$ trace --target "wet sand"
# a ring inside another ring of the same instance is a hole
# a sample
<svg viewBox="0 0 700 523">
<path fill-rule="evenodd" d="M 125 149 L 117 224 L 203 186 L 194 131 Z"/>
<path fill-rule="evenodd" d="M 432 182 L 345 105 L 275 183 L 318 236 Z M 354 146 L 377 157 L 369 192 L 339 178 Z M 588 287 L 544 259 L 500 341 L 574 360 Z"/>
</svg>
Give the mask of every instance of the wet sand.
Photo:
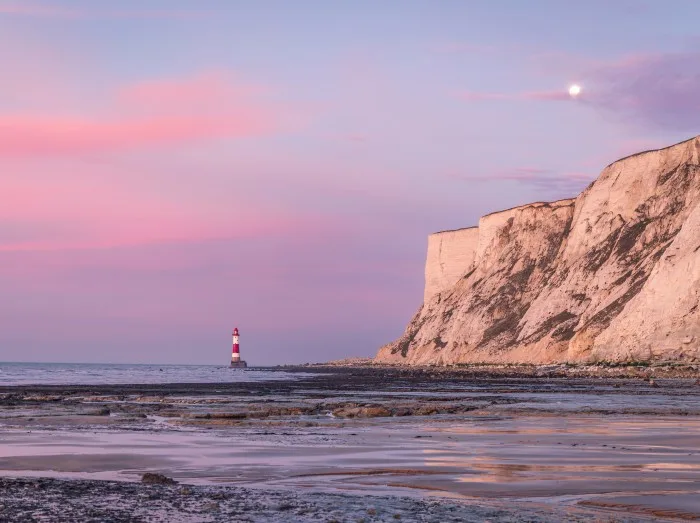
<svg viewBox="0 0 700 523">
<path fill-rule="evenodd" d="M 50 510 L 22 494 L 44 488 L 62 502 L 45 514 L 52 520 L 75 520 L 91 495 L 77 499 L 71 489 L 80 488 L 100 499 L 109 492 L 115 507 L 103 506 L 97 520 L 115 520 L 139 508 L 139 519 L 153 520 L 167 513 L 165 520 L 220 521 L 390 521 L 481 521 L 485 519 L 521 521 L 700 520 L 700 388 L 691 374 L 648 376 L 649 370 L 631 369 L 613 376 L 535 376 L 531 370 L 487 373 L 460 370 L 304 367 L 299 379 L 251 383 L 170 385 L 32 386 L 0 388 L 0 475 L 4 477 L 0 519 L 13 519 L 29 510 Z M 138 482 L 144 472 L 159 472 L 180 482 L 174 487 L 144 485 Z M 133 504 L 134 492 L 153 497 L 153 512 Z M 213 495 L 224 496 L 217 510 L 203 510 Z M 293 504 L 294 510 L 275 510 L 280 503 Z M 184 503 L 180 490 L 185 484 L 190 493 Z M 57 480 L 22 480 L 17 477 L 53 478 Z M 259 509 L 244 508 L 255 498 Z"/>
</svg>

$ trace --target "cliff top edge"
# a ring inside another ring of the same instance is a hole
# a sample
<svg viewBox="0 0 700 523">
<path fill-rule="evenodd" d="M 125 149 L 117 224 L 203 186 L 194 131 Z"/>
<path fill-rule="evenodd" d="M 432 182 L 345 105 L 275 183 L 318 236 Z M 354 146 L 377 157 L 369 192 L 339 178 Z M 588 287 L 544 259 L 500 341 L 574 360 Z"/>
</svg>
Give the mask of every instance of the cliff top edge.
<svg viewBox="0 0 700 523">
<path fill-rule="evenodd" d="M 518 209 L 536 206 L 542 207 L 543 206 L 557 206 L 557 204 L 562 204 L 558 206 L 573 205 L 575 198 L 567 198 L 549 202 L 539 201 L 516 206 L 510 208 L 492 212 L 488 214 L 481 216 L 480 219 L 502 213 Z M 478 229 L 478 225 L 470 226 L 456 229 L 452 229 L 437 231 L 428 235 L 431 236 L 454 232 L 464 231 L 472 229 Z"/>
<path fill-rule="evenodd" d="M 473 229 L 478 229 L 478 226 L 474 225 L 476 226 L 472 226 L 454 229 L 443 230 L 428 234 L 430 236 L 447 233 L 463 231 Z"/>
<path fill-rule="evenodd" d="M 550 202 L 538 201 L 516 206 L 506 209 L 495 211 L 482 216 L 480 219 L 506 212 L 522 208 L 534 206 L 553 206 L 557 204 L 573 204 L 577 197 L 571 197 Z M 700 134 L 690 138 L 662 148 L 656 149 L 651 149 L 632 154 L 619 159 L 607 165 L 604 170 L 615 164 L 638 156 L 650 153 L 662 151 L 674 148 L 695 141 L 700 141 Z M 455 229 L 443 230 L 432 233 L 429 236 L 472 229 L 478 229 L 478 225 Z M 594 180 L 591 184 L 595 182 Z"/>
<path fill-rule="evenodd" d="M 700 134 L 690 138 L 674 144 L 656 149 L 651 149 L 635 153 L 616 160 L 607 165 L 605 168 L 606 169 L 615 164 L 632 158 L 650 153 L 662 151 L 674 148 L 688 143 L 694 141 L 700 141 Z"/>
<path fill-rule="evenodd" d="M 491 216 L 510 211 L 535 206 L 539 207 L 546 206 L 557 206 L 572 205 L 576 198 L 572 197 L 570 198 L 566 198 L 549 202 L 543 201 L 538 201 L 516 206 L 506 209 L 495 211 L 487 214 L 481 217 L 482 219 Z"/>
</svg>

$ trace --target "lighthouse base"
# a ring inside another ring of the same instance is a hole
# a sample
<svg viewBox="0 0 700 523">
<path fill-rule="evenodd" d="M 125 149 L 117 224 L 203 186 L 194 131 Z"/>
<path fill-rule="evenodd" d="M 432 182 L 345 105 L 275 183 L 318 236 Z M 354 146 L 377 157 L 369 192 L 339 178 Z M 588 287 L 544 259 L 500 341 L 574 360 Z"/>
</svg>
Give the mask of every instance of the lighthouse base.
<svg viewBox="0 0 700 523">
<path fill-rule="evenodd" d="M 245 361 L 241 360 L 237 361 L 232 361 L 230 364 L 230 368 L 247 368 L 247 364 Z"/>
</svg>

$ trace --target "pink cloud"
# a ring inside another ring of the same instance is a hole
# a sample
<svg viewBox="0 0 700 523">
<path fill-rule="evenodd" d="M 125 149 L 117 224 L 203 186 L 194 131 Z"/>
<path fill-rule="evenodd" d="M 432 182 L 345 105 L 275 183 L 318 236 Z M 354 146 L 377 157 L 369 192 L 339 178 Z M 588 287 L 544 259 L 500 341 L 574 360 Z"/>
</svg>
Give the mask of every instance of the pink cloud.
<svg viewBox="0 0 700 523">
<path fill-rule="evenodd" d="M 101 249 L 142 245 L 236 238 L 267 237 L 320 226 L 326 222 L 307 211 L 286 211 L 260 201 L 249 202 L 242 198 L 197 201 L 177 198 L 164 187 L 157 191 L 150 191 L 147 185 L 138 185 L 135 180 L 118 179 L 121 169 L 96 169 L 89 164 L 72 168 L 57 162 L 45 177 L 36 175 L 44 170 L 36 164 L 18 168 L 9 162 L 6 166 L 13 175 L 0 179 L 0 190 L 5 202 L 0 208 L 0 251 L 43 251 Z"/>
<path fill-rule="evenodd" d="M 520 98 L 528 100 L 549 101 L 573 101 L 574 99 L 566 91 L 562 90 L 554 90 L 550 91 L 530 92 L 520 94 Z"/>
<path fill-rule="evenodd" d="M 515 99 L 514 95 L 501 93 L 481 92 L 464 91 L 457 94 L 460 98 L 466 101 L 473 101 L 510 100 Z"/>
<path fill-rule="evenodd" d="M 93 216 L 95 223 L 88 221 L 80 223 L 73 223 L 70 234 L 56 237 L 55 231 L 49 228 L 43 239 L 0 242 L 0 253 L 23 252 L 37 252 L 76 251 L 118 249 L 129 249 L 138 247 L 160 245 L 183 245 L 214 241 L 224 241 L 228 243 L 239 240 L 288 236 L 301 233 L 314 234 L 324 229 L 324 222 L 317 217 L 291 213 L 257 213 L 241 209 L 241 216 L 229 217 L 216 224 L 194 218 L 190 221 L 176 216 L 160 215 L 156 212 L 150 217 L 124 221 L 112 219 L 108 216 Z M 66 223 L 66 215 L 60 218 Z M 22 224 L 22 220 L 15 220 L 16 223 Z M 166 261 L 161 266 L 169 265 Z"/>
<path fill-rule="evenodd" d="M 200 109 L 204 107 L 220 110 L 222 102 L 226 105 L 226 100 L 242 100 L 263 94 L 267 89 L 261 86 L 256 86 L 238 82 L 232 74 L 226 71 L 208 71 L 199 73 L 188 78 L 176 79 L 163 79 L 146 81 L 122 87 L 118 92 L 117 97 L 120 102 L 127 107 L 133 106 L 144 108 L 152 107 L 170 109 L 177 105 Z"/>
<path fill-rule="evenodd" d="M 237 138 L 271 133 L 279 128 L 282 109 L 265 105 L 255 94 L 261 90 L 234 83 L 227 75 L 219 73 L 174 80 L 149 82 L 123 87 L 103 103 L 103 110 L 98 114 L 68 114 L 0 113 L 0 157 L 69 154 L 98 151 L 115 151 L 221 138 Z"/>
<path fill-rule="evenodd" d="M 363 143 L 367 142 L 367 136 L 362 134 L 349 134 L 345 136 L 346 140 L 351 142 L 358 143 Z"/>
<path fill-rule="evenodd" d="M 574 99 L 564 90 L 553 90 L 551 91 L 537 91 L 509 93 L 479 92 L 465 91 L 458 93 L 458 97 L 464 100 L 472 102 L 473 101 L 571 101 Z"/>
<path fill-rule="evenodd" d="M 216 117 L 178 116 L 115 118 L 110 120 L 81 118 L 76 116 L 63 117 L 0 116 L 0 156 L 22 156 L 119 150 L 215 138 L 234 138 L 264 134 L 273 126 L 260 115 L 243 113 Z"/>
<path fill-rule="evenodd" d="M 103 234 L 99 229 L 95 229 L 94 239 L 82 240 L 58 240 L 24 241 L 4 244 L 0 242 L 0 252 L 71 251 L 115 249 L 140 247 L 148 245 L 187 244 L 218 240 L 233 241 L 249 238 L 258 238 L 291 232 L 299 227 L 300 221 L 298 217 L 289 216 L 278 220 L 260 221 L 253 226 L 236 227 L 234 223 L 232 229 L 236 232 L 217 235 L 205 231 L 199 232 L 178 231 L 173 223 L 162 223 L 159 232 L 152 231 L 150 235 L 145 231 L 126 231 L 119 235 L 109 235 L 105 238 L 97 238 Z"/>
</svg>

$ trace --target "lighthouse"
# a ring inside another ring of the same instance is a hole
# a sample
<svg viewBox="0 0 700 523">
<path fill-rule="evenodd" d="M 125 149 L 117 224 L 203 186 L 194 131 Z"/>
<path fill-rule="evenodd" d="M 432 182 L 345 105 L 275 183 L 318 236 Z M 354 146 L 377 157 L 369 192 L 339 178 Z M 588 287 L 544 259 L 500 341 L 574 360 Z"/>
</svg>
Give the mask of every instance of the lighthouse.
<svg viewBox="0 0 700 523">
<path fill-rule="evenodd" d="M 246 368 L 247 366 L 246 362 L 240 359 L 239 338 L 239 331 L 237 327 L 233 330 L 232 350 L 232 354 L 230 368 Z"/>
</svg>

